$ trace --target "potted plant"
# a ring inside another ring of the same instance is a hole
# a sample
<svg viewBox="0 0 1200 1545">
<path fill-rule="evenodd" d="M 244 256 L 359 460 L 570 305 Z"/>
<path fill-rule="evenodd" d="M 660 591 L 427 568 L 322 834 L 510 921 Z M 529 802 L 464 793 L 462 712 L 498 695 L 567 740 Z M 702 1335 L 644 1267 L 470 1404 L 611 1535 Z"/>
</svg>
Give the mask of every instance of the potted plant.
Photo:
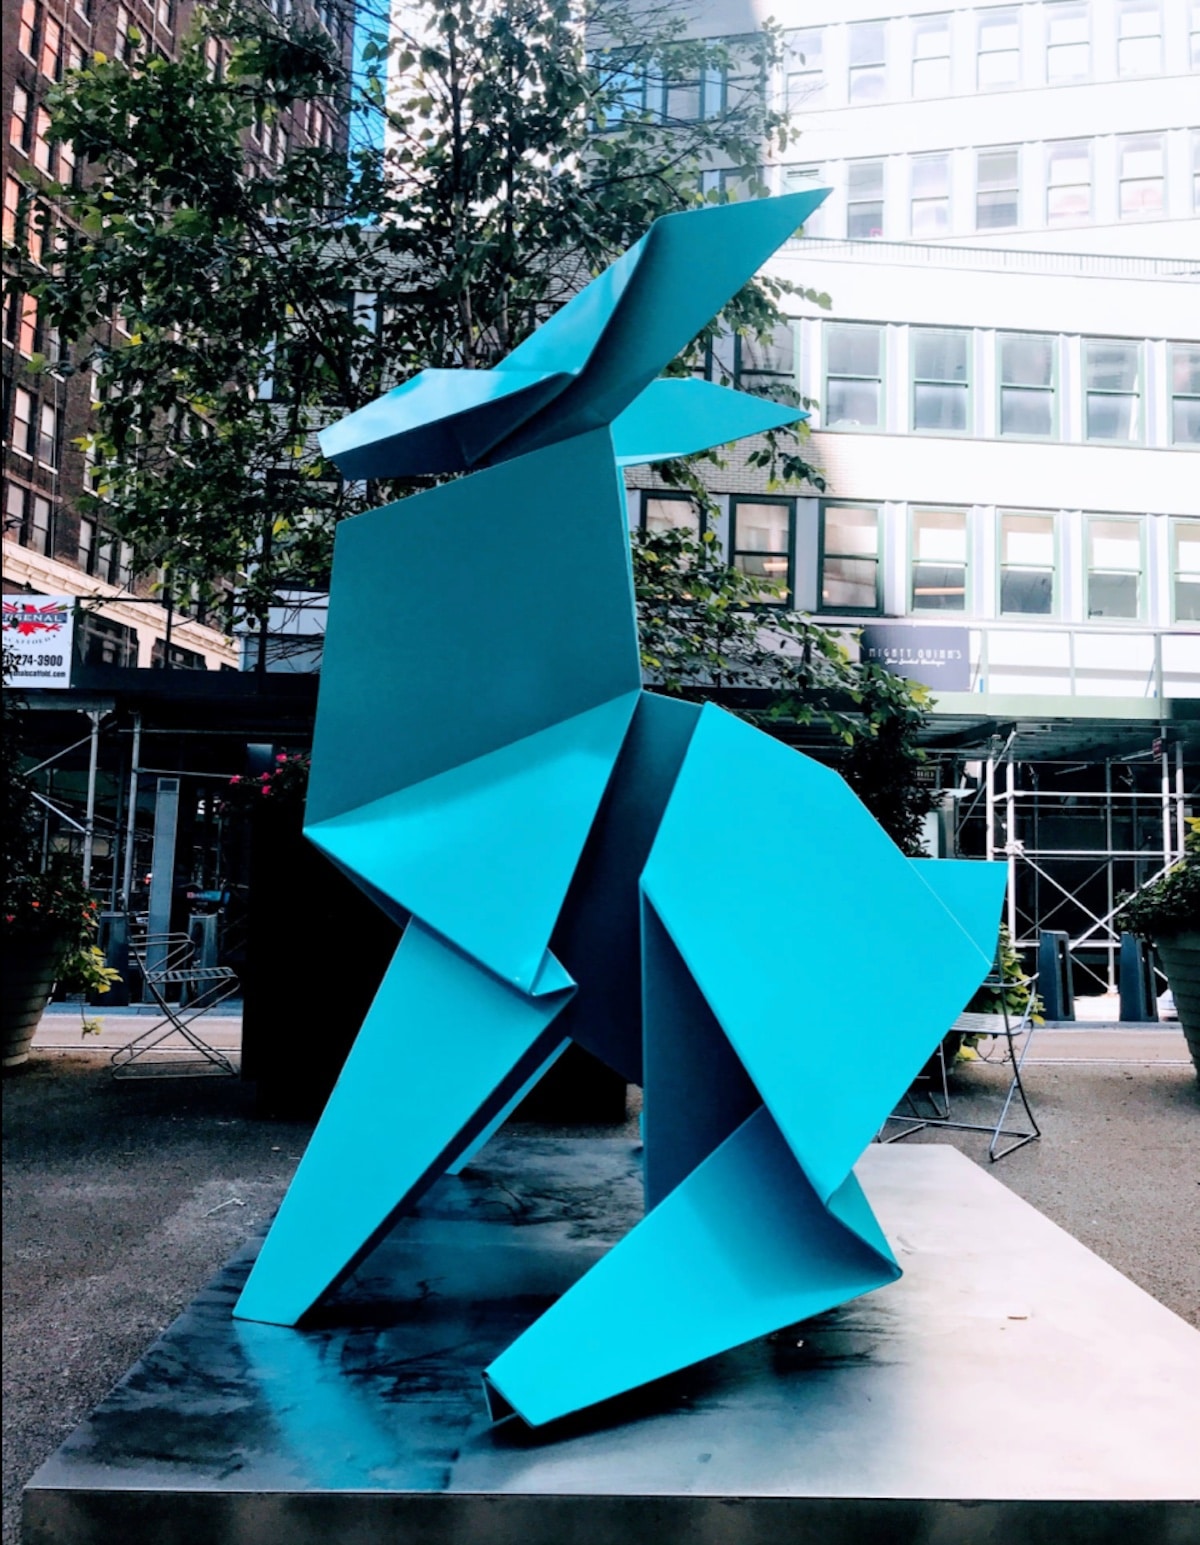
<svg viewBox="0 0 1200 1545">
<path fill-rule="evenodd" d="M 1183 858 L 1152 883 L 1123 900 L 1119 910 L 1124 928 L 1153 944 L 1167 978 L 1194 1065 L 1200 1077 L 1200 818 L 1191 818 L 1188 825 Z"/>
<path fill-rule="evenodd" d="M 7 876 L 0 927 L 0 1064 L 6 1069 L 26 1062 L 34 1033 L 54 989 L 107 992 L 119 975 L 105 964 L 104 956 L 96 944 L 97 906 L 70 865 L 59 860 L 41 874 L 23 873 Z M 85 1019 L 84 1033 L 93 1026 Z"/>
<path fill-rule="evenodd" d="M 6 689 L 3 696 L 3 739 L 0 748 L 0 882 L 3 891 L 0 913 L 0 1063 L 6 1069 L 26 1062 L 34 1032 L 56 983 L 68 989 L 108 991 L 118 974 L 105 966 L 103 955 L 96 945 L 97 908 L 69 857 L 57 853 L 42 869 L 31 788 L 22 768 L 19 713 L 12 693 Z"/>
</svg>

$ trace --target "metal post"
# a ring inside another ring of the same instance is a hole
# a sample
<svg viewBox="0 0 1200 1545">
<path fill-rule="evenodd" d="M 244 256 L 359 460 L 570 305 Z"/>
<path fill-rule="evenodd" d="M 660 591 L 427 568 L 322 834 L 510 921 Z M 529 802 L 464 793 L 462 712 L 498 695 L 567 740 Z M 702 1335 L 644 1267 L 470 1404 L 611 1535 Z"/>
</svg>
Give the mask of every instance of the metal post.
<svg viewBox="0 0 1200 1545">
<path fill-rule="evenodd" d="M 1107 893 L 1106 916 L 1111 919 L 1115 905 L 1115 896 L 1112 815 L 1112 768 L 1111 759 L 1106 757 L 1105 762 L 1106 881 Z M 1113 992 L 1117 986 L 1116 968 L 1117 946 L 1116 935 L 1110 921 L 1107 927 L 1108 991 Z"/>
<path fill-rule="evenodd" d="M 150 935 L 165 935 L 170 932 L 174 885 L 180 797 L 180 779 L 160 777 L 157 783 L 152 864 L 147 931 Z M 148 948 L 146 955 L 147 965 L 153 970 L 165 954 L 165 947 Z"/>
<path fill-rule="evenodd" d="M 1177 848 L 1179 857 L 1183 857 L 1185 850 L 1185 789 L 1183 748 L 1182 741 L 1176 741 L 1175 750 L 1175 805 Z"/>
<path fill-rule="evenodd" d="M 92 870 L 95 828 L 95 812 L 99 738 L 102 713 L 89 710 L 87 715 L 91 724 L 86 809 L 82 861 L 82 880 L 85 888 L 90 887 Z"/>
<path fill-rule="evenodd" d="M 1015 764 L 1010 750 L 1006 770 L 1006 847 L 1008 858 L 1007 910 L 1009 935 L 1014 945 L 1017 941 L 1016 869 L 1017 840 L 1015 824 L 1016 813 L 1015 786 Z"/>
<path fill-rule="evenodd" d="M 986 825 L 986 858 L 990 861 L 995 859 L 995 765 L 993 756 L 989 753 L 986 766 L 985 799 Z"/>
<path fill-rule="evenodd" d="M 134 714 L 124 864 L 122 891 L 122 908 L 127 914 L 130 910 L 135 856 L 140 750 L 142 727 L 142 717 L 139 709 Z"/>
<path fill-rule="evenodd" d="M 1164 744 L 1160 752 L 1163 855 L 1164 867 L 1170 865 L 1173 856 L 1172 847 L 1171 785 L 1168 747 Z"/>
</svg>

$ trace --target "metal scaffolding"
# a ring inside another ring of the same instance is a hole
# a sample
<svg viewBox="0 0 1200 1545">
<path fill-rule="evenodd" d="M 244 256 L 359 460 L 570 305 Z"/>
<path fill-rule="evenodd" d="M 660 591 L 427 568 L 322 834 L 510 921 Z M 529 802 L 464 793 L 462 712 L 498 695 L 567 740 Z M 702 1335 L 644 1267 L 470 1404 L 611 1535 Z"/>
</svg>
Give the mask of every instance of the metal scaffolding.
<svg viewBox="0 0 1200 1545">
<path fill-rule="evenodd" d="M 1117 992 L 1123 897 L 1153 882 L 1183 856 L 1187 817 L 1198 793 L 1182 740 L 1156 739 L 1144 749 L 1104 758 L 1053 759 L 1022 752 L 1016 725 L 1001 743 L 992 742 L 981 761 L 965 760 L 952 804 L 953 854 L 1007 862 L 1006 922 L 1015 946 L 1028 954 L 1036 950 L 1042 930 L 1066 931 L 1073 965 L 1094 981 L 1093 992 Z"/>
</svg>

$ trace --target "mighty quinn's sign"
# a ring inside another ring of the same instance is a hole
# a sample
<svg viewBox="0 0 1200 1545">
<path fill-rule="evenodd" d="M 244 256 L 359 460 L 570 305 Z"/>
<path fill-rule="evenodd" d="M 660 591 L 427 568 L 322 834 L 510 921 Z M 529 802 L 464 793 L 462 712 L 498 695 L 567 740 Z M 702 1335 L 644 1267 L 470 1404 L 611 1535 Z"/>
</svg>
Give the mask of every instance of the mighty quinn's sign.
<svg viewBox="0 0 1200 1545">
<path fill-rule="evenodd" d="M 6 667 L 12 665 L 11 671 L 6 670 L 5 685 L 22 688 L 66 688 L 70 685 L 75 609 L 75 597 L 19 594 L 3 596 L 3 644 Z"/>
</svg>

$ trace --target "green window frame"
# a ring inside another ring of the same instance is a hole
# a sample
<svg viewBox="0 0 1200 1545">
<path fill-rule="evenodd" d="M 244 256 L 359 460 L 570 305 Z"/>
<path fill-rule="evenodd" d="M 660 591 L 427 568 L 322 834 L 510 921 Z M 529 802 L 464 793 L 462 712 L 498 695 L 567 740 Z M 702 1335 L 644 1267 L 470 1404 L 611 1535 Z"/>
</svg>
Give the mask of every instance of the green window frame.
<svg viewBox="0 0 1200 1545">
<path fill-rule="evenodd" d="M 881 507 L 874 503 L 850 501 L 822 501 L 819 514 L 818 603 L 820 612 L 844 615 L 878 615 L 882 612 Z"/>
<path fill-rule="evenodd" d="M 703 536 L 705 529 L 705 512 L 693 497 L 685 492 L 656 489 L 644 489 L 640 491 L 639 510 L 639 528 L 643 533 L 674 529 L 689 529 L 698 540 Z"/>
<path fill-rule="evenodd" d="M 1145 600 L 1144 574 L 1145 570 L 1144 521 L 1139 517 L 1088 514 L 1085 518 L 1086 615 L 1090 619 L 1140 621 L 1143 615 Z"/>
<path fill-rule="evenodd" d="M 1128 339 L 1089 339 L 1083 339 L 1085 439 L 1091 441 L 1133 444 L 1141 443 L 1144 438 L 1142 404 L 1144 368 L 1142 342 Z"/>
<path fill-rule="evenodd" d="M 1171 444 L 1185 448 L 1200 448 L 1200 343 L 1183 343 L 1171 342 L 1169 346 L 1169 386 L 1171 401 Z"/>
<path fill-rule="evenodd" d="M 913 613 L 966 613 L 969 581 L 968 513 L 963 507 L 915 506 L 909 510 L 909 610 Z"/>
<path fill-rule="evenodd" d="M 785 608 L 793 606 L 796 527 L 796 504 L 794 498 L 768 495 L 748 495 L 733 497 L 730 502 L 730 549 L 732 566 L 750 578 L 760 580 L 764 587 L 780 587 L 784 593 L 775 597 L 765 588 L 760 604 L 769 607 Z M 776 511 L 783 511 L 782 519 L 777 516 Z"/>
<path fill-rule="evenodd" d="M 999 437 L 1050 440 L 1058 437 L 1059 339 L 1052 334 L 1002 332 L 997 334 L 997 375 L 996 432 Z"/>
<path fill-rule="evenodd" d="M 1200 622 L 1200 519 L 1178 518 L 1172 522 L 1171 541 L 1172 588 L 1172 617 L 1175 622 Z"/>
<path fill-rule="evenodd" d="M 910 335 L 911 375 L 912 382 L 910 416 L 913 431 L 949 435 L 970 435 L 972 426 L 972 393 L 971 389 L 973 334 L 970 329 L 911 328 Z"/>
<path fill-rule="evenodd" d="M 755 383 L 785 382 L 798 389 L 800 378 L 800 320 L 787 317 L 764 342 L 753 336 L 734 335 L 735 382 L 739 387 L 746 386 L 753 391 Z"/>
<path fill-rule="evenodd" d="M 880 432 L 885 426 L 886 337 L 884 325 L 865 323 L 826 323 L 823 327 L 823 389 L 821 427 L 825 430 Z"/>
<path fill-rule="evenodd" d="M 1058 614 L 1059 584 L 1058 520 L 1053 512 L 1011 509 L 998 511 L 999 584 L 998 614 L 1002 616 L 1031 616 L 1054 617 Z"/>
</svg>

